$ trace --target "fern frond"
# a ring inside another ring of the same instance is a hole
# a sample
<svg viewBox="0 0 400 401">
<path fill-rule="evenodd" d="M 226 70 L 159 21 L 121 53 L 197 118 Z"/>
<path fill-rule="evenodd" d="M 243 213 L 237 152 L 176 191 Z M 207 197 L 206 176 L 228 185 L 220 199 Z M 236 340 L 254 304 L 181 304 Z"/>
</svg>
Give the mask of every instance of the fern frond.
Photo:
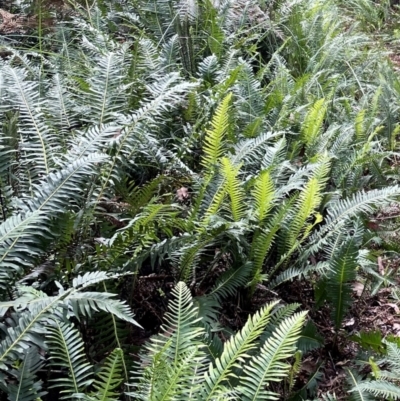
<svg viewBox="0 0 400 401">
<path fill-rule="evenodd" d="M 323 236 L 328 237 L 335 235 L 340 231 L 349 220 L 360 214 L 371 213 L 377 208 L 385 205 L 396 198 L 400 193 L 400 187 L 396 185 L 381 189 L 375 189 L 367 192 L 361 191 L 346 199 L 339 200 L 329 205 L 324 222 L 310 238 L 314 250 L 320 249 L 320 246 L 324 243 Z"/>
<path fill-rule="evenodd" d="M 252 270 L 252 266 L 251 262 L 248 262 L 243 265 L 235 269 L 231 268 L 220 276 L 209 294 L 207 294 L 207 297 L 211 297 L 220 300 L 228 296 L 229 295 L 233 295 L 238 287 L 243 286 L 248 278 Z"/>
<path fill-rule="evenodd" d="M 54 165 L 54 157 L 59 151 L 59 147 L 55 135 L 47 125 L 42 110 L 44 103 L 40 94 L 39 83 L 28 79 L 28 72 L 23 68 L 12 68 L 6 65 L 2 70 L 7 78 L 8 86 L 8 90 L 12 106 L 19 109 L 19 126 L 22 139 L 22 156 L 30 168 L 30 177 L 34 182 L 44 175 L 49 174 Z"/>
<path fill-rule="evenodd" d="M 37 227 L 39 220 L 46 219 L 46 217 L 39 211 L 32 212 L 28 212 L 23 216 L 20 214 L 12 216 L 5 221 L 0 225 L 0 245 L 7 242 L 12 239 L 19 238 L 28 237 L 34 233 Z"/>
<path fill-rule="evenodd" d="M 273 202 L 275 195 L 274 184 L 272 179 L 268 170 L 263 170 L 258 176 L 255 181 L 254 185 L 254 189 L 252 193 L 255 200 L 255 215 L 260 223 L 261 223 L 265 220 L 273 206 Z"/>
<path fill-rule="evenodd" d="M 197 317 L 197 308 L 194 306 L 190 292 L 186 285 L 182 282 L 179 282 L 174 289 L 172 293 L 174 297 L 169 304 L 169 311 L 166 313 L 165 318 L 166 323 L 162 327 L 165 334 L 162 335 L 166 341 L 170 342 L 169 348 L 171 351 L 172 363 L 177 366 L 179 363 L 179 355 L 189 348 L 189 347 L 194 345 L 194 340 L 200 336 L 203 331 L 201 328 L 196 325 L 199 320 Z M 173 333 L 171 337 L 166 336 L 171 330 Z"/>
<path fill-rule="evenodd" d="M 290 250 L 294 245 L 300 234 L 308 237 L 309 231 L 312 227 L 312 225 L 305 226 L 307 221 L 319 206 L 322 200 L 322 191 L 326 183 L 329 167 L 329 160 L 324 160 L 316 169 L 312 177 L 306 184 L 304 189 L 300 194 L 295 208 L 296 210 L 292 218 L 292 222 L 289 227 L 285 241 L 287 244 L 286 250 Z"/>
<path fill-rule="evenodd" d="M 198 311 L 194 304 L 189 290 L 183 282 L 179 282 L 173 290 L 173 299 L 170 301 L 165 319 L 166 323 L 162 327 L 162 333 L 152 339 L 151 343 L 146 347 L 148 355 L 143 355 L 143 360 L 138 366 L 137 372 L 133 371 L 133 376 L 135 391 L 127 394 L 136 397 L 141 400 L 149 400 L 153 394 L 154 399 L 172 399 L 181 397 L 185 398 L 192 394 L 189 399 L 194 398 L 201 380 L 205 366 L 204 353 L 200 350 L 203 346 L 201 340 L 205 333 L 204 329 L 199 325 Z"/>
<path fill-rule="evenodd" d="M 211 367 L 205 376 L 205 382 L 203 392 L 201 396 L 203 400 L 214 400 L 220 391 L 225 391 L 225 386 L 229 379 L 233 374 L 233 369 L 239 366 L 238 362 L 249 358 L 249 351 L 255 347 L 255 343 L 270 319 L 270 314 L 277 301 L 264 306 L 261 310 L 250 317 L 240 332 L 230 338 L 225 345 L 224 350 L 220 358 L 215 361 L 215 366 Z"/>
<path fill-rule="evenodd" d="M 347 381 L 350 386 L 351 390 L 350 397 L 350 401 L 372 401 L 372 397 L 368 394 L 369 393 L 357 388 L 358 385 L 362 382 L 361 377 L 350 369 L 346 369 L 347 371 Z"/>
<path fill-rule="evenodd" d="M 383 398 L 387 400 L 400 400 L 400 387 L 395 384 L 391 383 L 387 381 L 379 380 L 374 381 L 362 382 L 355 387 L 349 392 L 366 392 L 372 394 L 376 397 Z"/>
<path fill-rule="evenodd" d="M 265 229 L 255 233 L 252 244 L 250 254 L 253 265 L 253 276 L 251 285 L 254 290 L 256 284 L 262 281 L 261 276 L 264 261 L 274 241 L 278 231 L 281 229 L 281 225 L 289 209 L 293 206 L 293 202 L 289 201 L 282 205 L 274 214 L 271 218 L 271 221 Z"/>
<path fill-rule="evenodd" d="M 123 353 L 122 349 L 116 348 L 111 353 L 105 360 L 102 365 L 100 370 L 96 375 L 95 379 L 92 384 L 95 390 L 88 395 L 84 395 L 80 397 L 88 401 L 118 401 L 120 394 L 121 393 L 116 391 L 119 387 L 122 381 Z"/>
<path fill-rule="evenodd" d="M 17 383 L 8 383 L 6 387 L 0 383 L 0 387 L 8 393 L 8 399 L 11 401 L 36 401 L 40 396 L 46 394 L 42 391 L 42 381 L 38 380 L 36 373 L 42 368 L 44 363 L 40 356 L 36 347 L 30 347 L 26 352 L 23 362 L 18 369 L 11 370 L 10 375 L 16 379 Z"/>
<path fill-rule="evenodd" d="M 337 330 L 339 329 L 345 314 L 352 302 L 352 289 L 350 283 L 356 277 L 357 257 L 357 248 L 353 239 L 348 239 L 332 257 L 330 261 L 330 271 L 327 278 L 329 287 L 328 299 L 332 304 L 333 309 L 332 312 L 333 321 Z"/>
<path fill-rule="evenodd" d="M 133 318 L 133 314 L 128 305 L 124 302 L 114 299 L 115 294 L 113 294 L 102 292 L 76 292 L 76 293 L 68 297 L 67 301 L 72 307 L 77 318 L 81 315 L 90 317 L 92 312 L 100 310 L 110 313 L 122 320 L 141 327 Z"/>
<path fill-rule="evenodd" d="M 233 166 L 229 158 L 225 157 L 221 161 L 222 169 L 222 173 L 226 182 L 225 187 L 226 192 L 230 199 L 231 212 L 233 217 L 234 221 L 238 221 L 242 218 L 244 211 L 245 205 L 244 201 L 245 199 L 245 195 L 240 183 L 238 176 L 240 170 L 240 166 Z"/>
<path fill-rule="evenodd" d="M 62 323 L 55 320 L 52 325 L 47 328 L 48 333 L 46 337 L 46 341 L 50 350 L 50 361 L 52 365 L 66 368 L 68 377 L 60 378 L 55 379 L 52 387 L 61 389 L 62 399 L 70 398 L 74 394 L 83 392 L 84 389 L 92 383 L 92 367 L 88 362 L 84 350 L 84 344 L 82 339 L 78 330 L 68 323 Z"/>
<path fill-rule="evenodd" d="M 233 95 L 230 92 L 222 101 L 219 106 L 218 106 L 211 123 L 211 129 L 206 131 L 206 135 L 204 141 L 203 150 L 204 154 L 201 162 L 204 167 L 209 171 L 215 166 L 223 154 L 224 148 L 224 142 L 229 126 L 229 115 L 230 103 Z"/>
<path fill-rule="evenodd" d="M 304 323 L 307 312 L 300 312 L 284 320 L 268 339 L 261 349 L 259 355 L 252 357 L 249 362 L 244 368 L 244 377 L 241 381 L 241 392 L 244 396 L 246 400 L 274 400 L 277 394 L 267 390 L 269 381 L 277 382 L 286 377 L 289 371 L 290 365 L 282 361 L 293 355 L 295 351 L 295 345 L 300 335 L 301 328 Z"/>
<path fill-rule="evenodd" d="M 312 105 L 305 118 L 301 128 L 302 139 L 306 146 L 308 147 L 313 144 L 316 140 L 319 134 L 322 127 L 323 121 L 325 117 L 326 109 L 325 99 L 319 99 Z"/>
</svg>

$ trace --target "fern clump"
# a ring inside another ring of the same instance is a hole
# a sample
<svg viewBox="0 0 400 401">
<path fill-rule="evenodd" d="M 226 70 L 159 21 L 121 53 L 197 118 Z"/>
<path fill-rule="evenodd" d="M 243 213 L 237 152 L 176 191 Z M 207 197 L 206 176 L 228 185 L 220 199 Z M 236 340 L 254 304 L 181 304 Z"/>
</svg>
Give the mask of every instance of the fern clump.
<svg viewBox="0 0 400 401">
<path fill-rule="evenodd" d="M 247 399 L 251 400 L 274 399 L 279 395 L 267 389 L 270 382 L 279 382 L 288 376 L 290 365 L 286 362 L 295 352 L 297 342 L 306 316 L 305 312 L 290 314 L 274 321 L 274 325 L 270 326 L 273 309 L 278 305 L 276 301 L 265 306 L 258 312 L 249 318 L 243 329 L 229 339 L 224 345 L 218 357 L 206 351 L 214 339 L 209 338 L 202 321 L 198 316 L 198 309 L 194 304 L 187 286 L 181 281 L 172 292 L 173 296 L 161 334 L 153 338 L 147 346 L 140 362 L 136 364 L 130 385 L 135 389 L 127 394 L 142 400 L 175 399 L 196 399 L 200 400 L 215 399 Z M 265 339 L 263 333 L 269 333 Z"/>
</svg>

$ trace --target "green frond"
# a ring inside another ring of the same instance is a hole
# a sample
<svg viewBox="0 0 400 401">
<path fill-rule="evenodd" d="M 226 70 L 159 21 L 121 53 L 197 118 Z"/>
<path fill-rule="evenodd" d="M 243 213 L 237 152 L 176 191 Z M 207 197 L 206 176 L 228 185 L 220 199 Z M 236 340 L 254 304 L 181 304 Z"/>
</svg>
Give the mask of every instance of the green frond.
<svg viewBox="0 0 400 401">
<path fill-rule="evenodd" d="M 272 246 L 278 231 L 282 228 L 282 223 L 284 220 L 288 211 L 293 206 L 293 202 L 290 201 L 283 204 L 274 214 L 271 218 L 266 228 L 255 233 L 253 239 L 250 253 L 253 264 L 253 277 L 251 285 L 254 290 L 256 284 L 262 281 L 261 277 L 264 261 L 268 254 L 268 253 Z"/>
<path fill-rule="evenodd" d="M 88 87 L 88 92 L 81 95 L 87 101 L 90 108 L 87 115 L 91 123 L 100 125 L 114 120 L 115 114 L 121 110 L 121 106 L 125 104 L 125 99 L 128 86 L 124 84 L 124 75 L 127 73 L 130 62 L 130 56 L 129 47 L 125 45 L 117 51 L 100 54 L 96 57 L 92 59 L 92 67 L 88 75 L 87 83 Z"/>
<path fill-rule="evenodd" d="M 202 226 L 206 226 L 210 220 L 213 215 L 217 214 L 223 203 L 225 199 L 227 190 L 226 189 L 226 183 L 224 179 L 221 179 L 217 182 L 211 182 L 211 184 L 209 189 L 211 193 L 211 198 L 209 199 L 206 198 L 203 203 L 206 203 L 206 209 L 204 213 L 203 221 L 202 222 Z M 209 194 L 205 194 L 205 196 Z"/>
<path fill-rule="evenodd" d="M 36 347 L 30 347 L 26 352 L 22 364 L 17 368 L 11 370 L 10 375 L 15 379 L 17 383 L 9 383 L 6 385 L 0 382 L 0 388 L 7 392 L 9 401 L 36 401 L 40 396 L 46 394 L 42 390 L 42 381 L 38 380 L 37 373 L 43 366 L 44 362 L 40 356 Z"/>
<path fill-rule="evenodd" d="M 386 381 L 380 380 L 376 380 L 378 381 L 362 382 L 355 387 L 349 392 L 366 392 L 371 394 L 377 397 L 383 398 L 387 400 L 400 400 L 400 387 L 397 385 Z"/>
<path fill-rule="evenodd" d="M 87 396 L 79 397 L 89 401 L 118 401 L 120 394 L 118 390 L 123 380 L 122 376 L 123 362 L 123 351 L 116 347 L 104 361 L 99 372 L 97 373 L 92 385 L 94 387 L 94 391 Z"/>
<path fill-rule="evenodd" d="M 259 222 L 261 223 L 265 220 L 273 206 L 273 202 L 275 195 L 274 183 L 268 170 L 263 170 L 258 176 L 255 181 L 254 185 L 254 189 L 252 193 L 255 200 L 255 215 Z"/>
<path fill-rule="evenodd" d="M 0 266 L 4 266 L 7 269 L 12 268 L 18 271 L 22 267 L 28 266 L 33 257 L 38 255 L 43 250 L 38 247 L 27 247 L 26 245 L 35 241 L 38 242 L 37 237 L 50 237 L 52 233 L 49 229 L 47 221 L 50 217 L 57 218 L 63 217 L 60 211 L 66 210 L 63 207 L 72 200 L 78 201 L 83 192 L 83 188 L 79 187 L 95 172 L 96 164 L 105 160 L 107 156 L 94 154 L 75 161 L 64 168 L 54 173 L 50 173 L 37 187 L 32 197 L 20 202 L 20 209 L 25 213 L 25 217 L 16 217 L 10 222 L 22 226 L 26 225 L 27 230 L 22 231 L 17 235 L 0 244 Z M 41 219 L 32 219 L 32 213 L 43 216 Z M 0 227 L 9 226 L 9 223 L 5 222 Z M 15 275 L 15 280 L 19 277 Z"/>
<path fill-rule="evenodd" d="M 83 392 L 84 389 L 92 383 L 92 367 L 88 362 L 84 350 L 84 344 L 82 339 L 78 330 L 68 323 L 62 323 L 55 320 L 47 329 L 46 341 L 50 350 L 50 363 L 54 366 L 66 368 L 67 373 L 67 377 L 54 379 L 54 383 L 52 387 L 61 389 L 62 399 L 72 398 L 74 394 Z"/>
<path fill-rule="evenodd" d="M 251 170 L 253 166 L 258 169 L 262 163 L 260 163 L 264 158 L 268 158 L 268 153 L 273 153 L 272 149 L 276 146 L 282 145 L 282 140 L 284 143 L 283 132 L 267 132 L 259 135 L 254 138 L 247 138 L 239 140 L 235 145 L 233 153 L 230 157 L 233 164 L 237 165 L 242 163 L 244 168 L 247 170 Z M 269 166 L 262 166 L 265 170 L 273 164 L 267 162 Z"/>
<path fill-rule="evenodd" d="M 268 287 L 269 289 L 273 289 L 283 284 L 288 281 L 292 281 L 297 278 L 303 277 L 305 273 L 304 269 L 295 268 L 293 267 L 289 267 L 291 268 L 287 268 L 275 277 L 268 283 Z"/>
<path fill-rule="evenodd" d="M 226 183 L 225 186 L 226 194 L 229 196 L 230 200 L 231 211 L 234 221 L 239 221 L 243 217 L 245 205 L 245 195 L 241 185 L 241 182 L 238 177 L 240 169 L 240 166 L 233 166 L 229 158 L 225 157 L 221 161 L 222 169 L 222 173 Z"/>
<path fill-rule="evenodd" d="M 173 290 L 171 300 L 168 306 L 168 311 L 165 317 L 165 323 L 162 327 L 162 332 L 159 336 L 153 337 L 151 341 L 146 347 L 147 352 L 142 357 L 142 362 L 137 366 L 138 370 L 133 372 L 133 386 L 135 390 L 127 394 L 142 400 L 168 400 L 177 397 L 187 397 L 191 392 L 194 399 L 205 367 L 204 353 L 200 350 L 203 346 L 201 340 L 205 333 L 204 329 L 199 324 L 198 311 L 194 304 L 189 290 L 183 282 L 179 282 Z"/>
<path fill-rule="evenodd" d="M 179 262 L 180 275 L 182 280 L 187 281 L 194 276 L 196 268 L 199 262 L 201 254 L 206 250 L 206 248 L 212 244 L 214 240 L 214 236 L 210 236 L 205 238 L 201 237 L 197 240 L 179 250 L 180 255 Z"/>
<path fill-rule="evenodd" d="M 332 305 L 332 315 L 335 326 L 337 330 L 339 329 L 346 312 L 353 302 L 352 297 L 352 290 L 351 283 L 354 279 L 356 274 L 357 260 L 357 256 L 358 254 L 356 245 L 353 239 L 350 238 L 343 243 L 338 250 L 332 257 L 329 263 L 330 270 L 328 274 L 327 281 L 329 288 L 327 296 Z"/>
<path fill-rule="evenodd" d="M 362 379 L 357 373 L 350 369 L 346 369 L 347 371 L 347 378 L 346 378 L 349 385 L 352 390 L 349 395 L 349 397 L 350 401 L 371 401 L 373 400 L 370 394 L 367 392 L 357 388 L 357 387 L 362 381 Z"/>
<path fill-rule="evenodd" d="M 323 346 L 324 342 L 324 338 L 317 332 L 317 328 L 314 323 L 310 319 L 302 331 L 297 345 L 300 351 L 306 353 L 312 350 L 317 349 Z"/>
<path fill-rule="evenodd" d="M 41 348 L 45 348 L 41 336 L 43 333 L 43 322 L 52 316 L 59 316 L 60 308 L 68 308 L 68 296 L 72 297 L 78 292 L 88 287 L 106 280 L 119 277 L 116 275 L 110 275 L 104 272 L 92 272 L 74 278 L 72 287 L 66 291 L 63 290 L 56 296 L 49 297 L 40 291 L 33 291 L 27 287 L 20 286 L 20 290 L 23 295 L 15 300 L 0 303 L 0 308 L 7 311 L 11 307 L 19 311 L 24 310 L 18 314 L 18 326 L 13 326 L 7 327 L 7 335 L 0 343 L 0 368 L 7 370 L 7 365 L 16 360 L 24 354 L 25 350 L 33 344 Z M 29 290 L 27 294 L 23 293 L 25 288 Z M 112 305 L 109 311 L 116 309 Z M 58 325 L 61 322 L 56 321 Z M 121 313 L 117 311 L 121 316 Z"/>
<path fill-rule="evenodd" d="M 288 231 L 289 238 L 288 239 L 288 245 L 287 249 L 289 250 L 293 245 L 301 234 L 306 234 L 309 229 L 306 225 L 307 220 L 311 217 L 320 204 L 322 199 L 323 182 L 320 182 L 318 177 L 312 177 L 307 183 L 303 191 L 301 191 L 295 208 L 296 211 L 294 215 Z"/>
<path fill-rule="evenodd" d="M 252 262 L 248 262 L 243 265 L 235 269 L 232 268 L 223 273 L 218 279 L 215 284 L 210 293 L 207 294 L 207 297 L 211 297 L 220 300 L 228 296 L 229 295 L 233 295 L 239 287 L 245 284 L 252 270 Z"/>
<path fill-rule="evenodd" d="M 249 351 L 255 348 L 257 340 L 270 320 L 272 310 L 278 302 L 272 302 L 265 306 L 248 319 L 242 330 L 230 338 L 224 346 L 224 350 L 220 358 L 215 361 L 215 365 L 210 367 L 205 376 L 205 385 L 201 396 L 203 400 L 212 400 L 217 396 L 220 391 L 224 392 L 226 386 L 233 374 L 233 369 L 239 366 L 239 361 L 243 361 L 249 357 Z"/>
<path fill-rule="evenodd" d="M 149 204 L 154 196 L 156 195 L 156 191 L 162 182 L 165 177 L 161 175 L 142 186 L 143 187 L 134 187 L 130 192 L 126 194 L 125 199 L 130 205 L 134 212 L 138 212 L 142 208 Z M 123 187 L 125 183 L 120 186 Z"/>
<path fill-rule="evenodd" d="M 46 306 L 42 304 L 40 309 L 36 308 L 31 312 L 25 312 L 19 315 L 18 326 L 11 326 L 7 328 L 7 335 L 0 343 L 0 368 L 7 371 L 7 364 L 11 363 L 21 357 L 32 344 L 31 341 L 35 339 L 35 334 L 40 335 L 43 330 L 42 326 L 39 324 L 45 316 L 49 309 L 55 306 L 55 302 L 51 302 L 54 300 L 49 299 Z M 41 340 L 39 344 L 43 344 Z"/>
<path fill-rule="evenodd" d="M 224 142 L 229 126 L 229 117 L 230 103 L 233 95 L 230 92 L 221 102 L 214 115 L 211 124 L 211 129 L 207 130 L 204 141 L 203 150 L 204 154 L 201 163 L 206 169 L 206 171 L 210 171 L 217 163 L 223 155 L 224 149 Z"/>
<path fill-rule="evenodd" d="M 320 133 L 325 116 L 327 107 L 326 106 L 325 99 L 319 99 L 312 105 L 306 115 L 301 129 L 302 139 L 305 145 L 308 147 L 314 143 L 318 137 Z"/>
<path fill-rule="evenodd" d="M 112 314 L 118 318 L 125 321 L 138 326 L 141 327 L 133 318 L 133 314 L 128 305 L 122 301 L 114 299 L 115 294 L 103 292 L 76 292 L 68 297 L 67 301 L 71 306 L 77 318 L 81 315 L 90 317 L 92 313 L 101 310 Z"/>
<path fill-rule="evenodd" d="M 0 245 L 4 244 L 13 239 L 18 238 L 28 237 L 33 234 L 37 227 L 39 220 L 46 219 L 44 215 L 39 212 L 41 211 L 35 211 L 33 212 L 27 212 L 24 217 L 20 214 L 12 216 L 5 221 L 0 225 Z"/>
<path fill-rule="evenodd" d="M 355 120 L 355 134 L 358 141 L 360 141 L 365 140 L 366 134 L 364 124 L 365 117 L 366 111 L 367 110 L 363 109 L 358 112 L 356 117 Z"/>
<path fill-rule="evenodd" d="M 193 303 L 190 291 L 183 282 L 179 282 L 172 292 L 173 298 L 169 304 L 168 311 L 165 316 L 166 323 L 162 327 L 164 331 L 162 335 L 166 341 L 170 342 L 169 348 L 171 352 L 172 363 L 177 366 L 179 363 L 179 355 L 194 345 L 194 340 L 200 336 L 204 330 L 197 326 L 199 320 L 197 317 L 197 310 Z M 169 336 L 171 330 L 173 334 Z"/>
<path fill-rule="evenodd" d="M 301 312 L 287 318 L 281 323 L 268 339 L 262 347 L 259 354 L 251 358 L 248 364 L 244 365 L 243 376 L 241 383 L 241 392 L 246 400 L 274 400 L 279 395 L 266 389 L 270 382 L 278 382 L 288 375 L 290 365 L 284 362 L 287 358 L 292 357 L 296 349 L 295 345 L 299 337 L 307 312 Z"/>
<path fill-rule="evenodd" d="M 55 134 L 47 125 L 41 108 L 45 105 L 40 95 L 39 83 L 29 79 L 29 74 L 27 70 L 23 68 L 14 68 L 7 66 L 3 66 L 2 69 L 8 84 L 7 89 L 9 93 L 10 104 L 11 108 L 16 107 L 19 111 L 18 122 L 19 120 L 19 131 L 23 139 L 21 142 L 23 158 L 30 168 L 29 174 L 32 181 L 36 182 L 41 176 L 49 174 L 52 169 L 55 165 L 54 160 L 54 156 L 59 152 L 59 148 Z"/>
</svg>

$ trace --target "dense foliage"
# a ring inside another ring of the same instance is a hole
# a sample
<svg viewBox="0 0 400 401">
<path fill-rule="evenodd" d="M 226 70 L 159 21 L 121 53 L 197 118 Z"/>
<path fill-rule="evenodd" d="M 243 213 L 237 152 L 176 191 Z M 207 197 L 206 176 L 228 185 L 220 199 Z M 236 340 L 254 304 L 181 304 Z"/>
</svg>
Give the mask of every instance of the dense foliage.
<svg viewBox="0 0 400 401">
<path fill-rule="evenodd" d="M 41 0 L 15 2 L 2 11 L 0 65 L 0 384 L 3 399 L 19 401 L 60 399 L 109 400 L 223 400 L 316 399 L 320 369 L 311 373 L 303 387 L 295 383 L 303 355 L 326 345 L 317 331 L 313 312 L 308 315 L 300 296 L 297 303 L 278 302 L 296 281 L 311 287 L 312 309 L 329 311 L 335 337 L 330 349 L 339 354 L 345 337 L 341 326 L 351 306 L 354 280 L 363 281 L 366 292 L 374 294 L 384 286 L 396 286 L 395 270 L 380 271 L 377 259 L 384 252 L 398 253 L 395 219 L 388 218 L 385 224 L 374 224 L 373 215 L 395 206 L 400 193 L 398 154 L 400 80 L 379 39 L 371 34 L 382 28 L 392 13 L 389 2 L 320 0 L 224 0 L 137 0 L 45 2 Z M 383 361 L 368 360 L 348 370 L 348 400 L 399 399 L 400 344 L 395 337 L 383 339 L 378 335 L 376 352 Z M 232 306 L 247 316 L 244 321 L 228 316 Z M 359 344 L 369 344 L 367 333 L 356 337 Z M 336 399 L 330 394 L 321 394 L 327 400 Z"/>
</svg>

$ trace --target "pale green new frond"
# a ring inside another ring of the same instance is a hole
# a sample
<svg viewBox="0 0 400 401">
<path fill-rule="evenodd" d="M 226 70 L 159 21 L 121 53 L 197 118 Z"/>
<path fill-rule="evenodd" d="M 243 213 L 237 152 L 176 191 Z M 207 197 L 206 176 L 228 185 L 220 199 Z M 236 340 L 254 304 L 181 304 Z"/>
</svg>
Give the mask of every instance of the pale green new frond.
<svg viewBox="0 0 400 401">
<path fill-rule="evenodd" d="M 210 366 L 209 371 L 205 375 L 205 382 L 202 397 L 203 400 L 212 400 L 217 396 L 219 391 L 224 391 L 224 388 L 232 375 L 234 367 L 240 367 L 239 362 L 242 362 L 249 357 L 249 351 L 256 347 L 256 342 L 270 320 L 271 315 L 271 311 L 278 302 L 273 302 L 268 304 L 249 318 L 242 330 L 233 336 L 226 342 L 222 356 L 215 361 L 215 366 Z"/>
<path fill-rule="evenodd" d="M 287 318 L 278 326 L 267 340 L 261 349 L 259 354 L 254 356 L 250 359 L 249 363 L 244 366 L 243 377 L 240 388 L 245 400 L 261 401 L 262 400 L 275 400 L 279 395 L 266 389 L 270 381 L 277 382 L 283 380 L 287 375 L 289 371 L 290 365 L 284 361 L 295 353 L 295 345 L 299 337 L 307 312 L 301 312 Z"/>
<path fill-rule="evenodd" d="M 47 342 L 50 349 L 50 360 L 53 365 L 59 367 L 64 367 L 67 371 L 67 377 L 54 379 L 53 387 L 61 388 L 62 399 L 70 398 L 73 394 L 82 392 L 86 387 L 92 383 L 92 367 L 88 362 L 84 350 L 84 344 L 82 339 L 78 330 L 68 323 L 62 323 L 58 321 L 53 321 L 53 326 L 48 327 Z"/>
<path fill-rule="evenodd" d="M 203 148 L 204 153 L 201 164 L 208 170 L 214 167 L 222 156 L 224 151 L 224 141 L 229 125 L 229 113 L 232 94 L 230 93 L 222 100 L 215 113 L 211 123 L 212 128 L 206 131 Z"/>
<path fill-rule="evenodd" d="M 312 216 L 312 214 L 319 205 L 322 199 L 321 188 L 317 178 L 313 177 L 307 183 L 304 189 L 300 194 L 298 201 L 295 208 L 297 210 L 292 223 L 289 231 L 293 244 L 301 231 L 305 228 L 305 224 L 307 220 Z"/>
<path fill-rule="evenodd" d="M 300 193 L 298 200 L 294 208 L 292 220 L 289 227 L 286 241 L 287 245 L 287 249 L 289 252 L 296 242 L 300 234 L 307 236 L 312 227 L 311 223 L 307 225 L 308 220 L 312 217 L 318 207 L 319 207 L 322 200 L 322 192 L 326 184 L 330 164 L 328 159 L 325 159 L 317 166 L 312 176 Z M 323 218 L 317 215 L 317 222 Z"/>
<path fill-rule="evenodd" d="M 311 106 L 304 120 L 301 131 L 302 135 L 302 139 L 307 147 L 314 143 L 316 139 L 320 133 L 325 115 L 326 109 L 325 99 L 319 99 Z"/>
<path fill-rule="evenodd" d="M 230 203 L 232 216 L 235 221 L 240 220 L 243 215 L 245 207 L 245 195 L 241 185 L 241 181 L 239 180 L 238 175 L 240 170 L 240 166 L 233 166 L 229 158 L 225 157 L 221 161 L 222 169 L 222 173 L 224 177 L 226 183 L 225 188 L 226 192 L 230 199 Z"/>
<path fill-rule="evenodd" d="M 252 194 L 255 200 L 255 215 L 259 222 L 263 222 L 266 217 L 273 206 L 273 202 L 275 194 L 274 185 L 273 181 L 268 170 L 263 170 L 258 176 L 255 181 L 254 188 Z"/>
<path fill-rule="evenodd" d="M 355 134 L 358 141 L 365 140 L 366 134 L 366 130 L 365 132 L 364 124 L 366 111 L 367 110 L 363 109 L 358 112 L 356 117 L 355 120 L 355 124 L 354 129 L 355 127 Z"/>
</svg>

